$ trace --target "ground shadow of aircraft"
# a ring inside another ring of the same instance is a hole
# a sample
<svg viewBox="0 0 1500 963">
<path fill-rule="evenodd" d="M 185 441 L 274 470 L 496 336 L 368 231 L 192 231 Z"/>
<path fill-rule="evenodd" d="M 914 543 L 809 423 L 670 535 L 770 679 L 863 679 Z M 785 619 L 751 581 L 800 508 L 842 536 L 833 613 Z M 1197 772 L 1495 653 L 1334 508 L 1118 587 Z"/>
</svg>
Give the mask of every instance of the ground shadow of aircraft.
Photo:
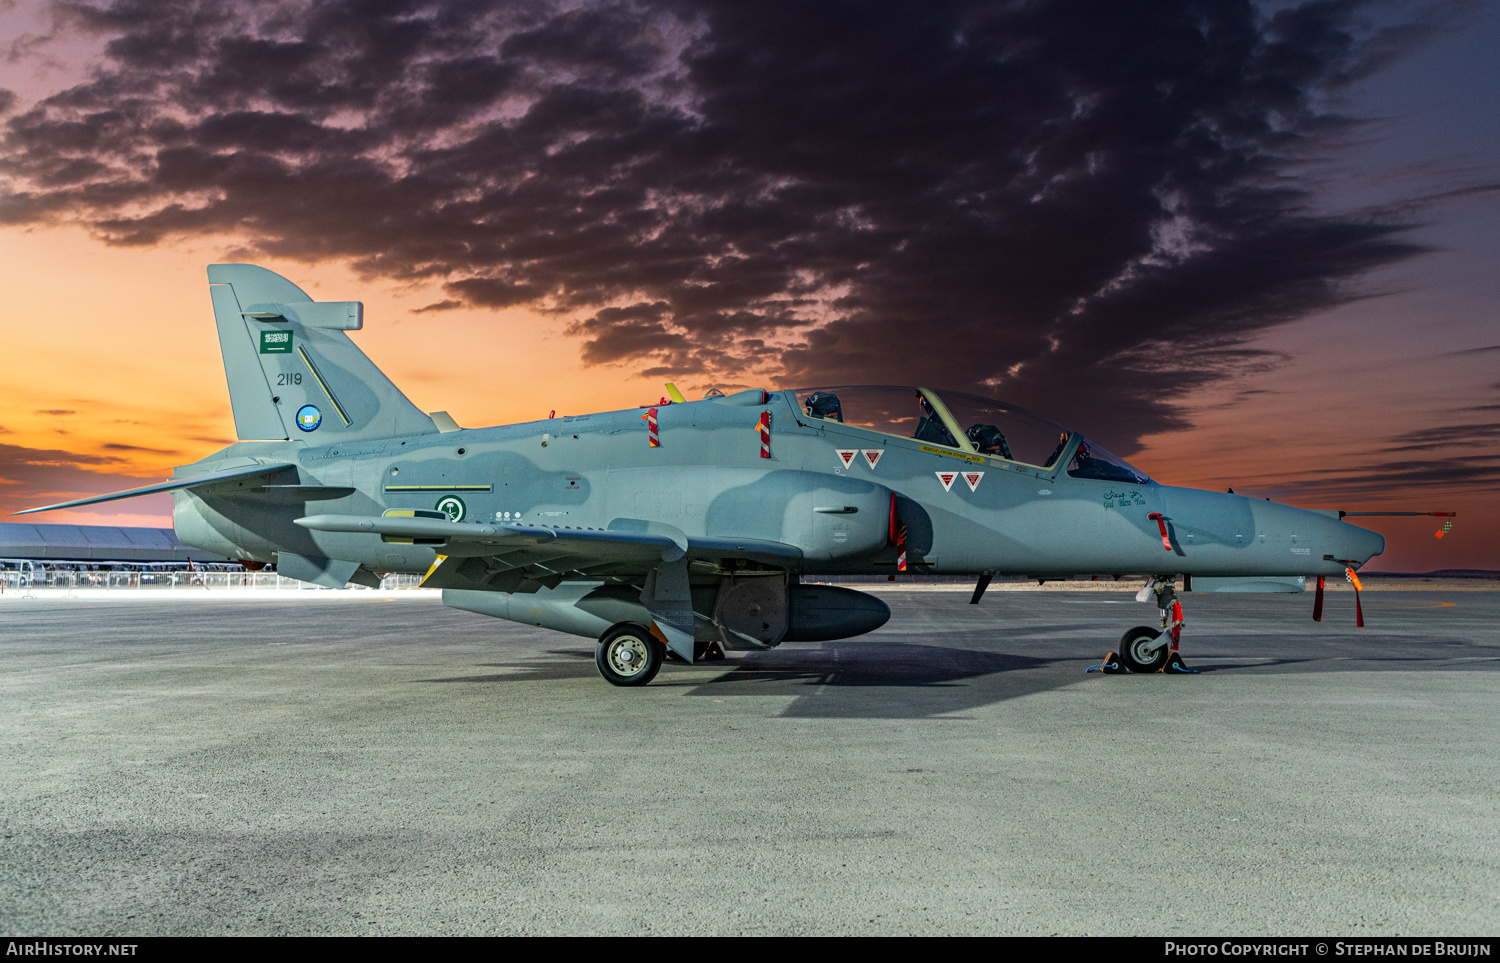
<svg viewBox="0 0 1500 963">
<path fill-rule="evenodd" d="M 918 644 L 877 638 L 861 641 L 833 641 L 816 648 L 784 648 L 743 656 L 730 671 L 695 686 L 687 695 L 698 697 L 796 697 L 780 714 L 784 717 L 826 718 L 924 718 L 958 713 L 1081 681 L 1076 659 L 1043 658 L 977 649 Z"/>
<path fill-rule="evenodd" d="M 660 685 L 689 687 L 688 696 L 795 699 L 780 715 L 784 717 L 880 718 L 924 718 L 955 713 L 1079 682 L 1078 661 L 1072 657 L 1041 658 L 998 652 L 874 639 L 860 642 L 828 642 L 816 647 L 784 647 L 765 652 L 745 653 L 723 662 L 701 663 L 690 673 L 664 675 Z M 416 683 L 506 684 L 574 679 L 593 674 L 592 660 L 582 652 L 550 651 L 547 658 L 483 664 L 506 672 L 412 680 Z M 703 669 L 723 669 L 705 680 Z"/>
</svg>

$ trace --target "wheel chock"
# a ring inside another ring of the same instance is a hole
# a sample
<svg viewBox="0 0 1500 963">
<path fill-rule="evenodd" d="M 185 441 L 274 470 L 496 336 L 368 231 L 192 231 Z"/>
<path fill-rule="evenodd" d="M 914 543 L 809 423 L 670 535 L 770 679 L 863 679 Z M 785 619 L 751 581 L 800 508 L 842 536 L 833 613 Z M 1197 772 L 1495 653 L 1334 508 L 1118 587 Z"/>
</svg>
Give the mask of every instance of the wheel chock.
<svg viewBox="0 0 1500 963">
<path fill-rule="evenodd" d="M 1186 667 L 1182 661 L 1179 652 L 1172 652 L 1167 661 L 1159 671 L 1168 674 L 1198 674 L 1199 670 Z"/>
<path fill-rule="evenodd" d="M 1109 651 L 1100 664 L 1088 667 L 1085 672 L 1099 672 L 1107 674 L 1123 674 L 1128 672 L 1115 651 Z"/>
</svg>

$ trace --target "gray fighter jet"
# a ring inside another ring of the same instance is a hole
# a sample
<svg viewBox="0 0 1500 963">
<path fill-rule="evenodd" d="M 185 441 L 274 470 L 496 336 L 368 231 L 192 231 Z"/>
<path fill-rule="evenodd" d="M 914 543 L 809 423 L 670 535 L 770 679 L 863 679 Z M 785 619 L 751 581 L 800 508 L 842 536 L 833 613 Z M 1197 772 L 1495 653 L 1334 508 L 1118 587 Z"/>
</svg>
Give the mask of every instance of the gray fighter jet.
<svg viewBox="0 0 1500 963">
<path fill-rule="evenodd" d="M 992 576 L 1146 575 L 1162 626 L 1132 628 L 1121 641 L 1121 661 L 1136 672 L 1170 664 L 1182 623 L 1176 580 L 1238 579 L 1239 588 L 1287 589 L 1287 578 L 1349 574 L 1384 549 L 1383 536 L 1342 521 L 1342 514 L 1159 484 L 1091 440 L 1030 412 L 986 398 L 916 386 L 840 386 L 717 393 L 691 403 L 678 396 L 648 407 L 465 430 L 444 413 L 423 414 L 390 382 L 344 333 L 363 326 L 360 302 L 315 302 L 289 280 L 255 265 L 218 263 L 207 272 L 239 442 L 177 470 L 171 482 L 32 510 L 41 512 L 170 490 L 177 536 L 189 545 L 323 586 L 379 585 L 381 573 L 421 573 L 451 607 L 597 639 L 596 664 L 607 681 L 624 687 L 649 683 L 669 651 L 688 663 L 734 650 L 858 636 L 884 625 L 891 613 L 879 598 L 846 588 L 800 582 L 801 575 L 963 574 L 977 576 L 976 603 Z"/>
</svg>

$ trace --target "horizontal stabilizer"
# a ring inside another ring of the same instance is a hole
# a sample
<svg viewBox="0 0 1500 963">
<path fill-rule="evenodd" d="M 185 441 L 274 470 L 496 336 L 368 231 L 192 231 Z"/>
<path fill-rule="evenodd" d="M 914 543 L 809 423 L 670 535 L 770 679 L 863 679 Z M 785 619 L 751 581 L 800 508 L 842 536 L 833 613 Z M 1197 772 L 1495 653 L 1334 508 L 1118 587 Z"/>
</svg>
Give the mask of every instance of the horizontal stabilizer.
<svg viewBox="0 0 1500 963">
<path fill-rule="evenodd" d="M 235 468 L 172 480 L 164 483 L 25 510 L 13 513 L 17 515 L 28 514 L 101 503 L 144 495 L 200 487 L 254 475 L 269 474 L 293 466 L 289 464 L 271 464 Z"/>
<path fill-rule="evenodd" d="M 462 429 L 447 411 L 438 411 L 429 413 L 429 416 L 440 433 L 447 433 L 461 431 Z"/>
</svg>

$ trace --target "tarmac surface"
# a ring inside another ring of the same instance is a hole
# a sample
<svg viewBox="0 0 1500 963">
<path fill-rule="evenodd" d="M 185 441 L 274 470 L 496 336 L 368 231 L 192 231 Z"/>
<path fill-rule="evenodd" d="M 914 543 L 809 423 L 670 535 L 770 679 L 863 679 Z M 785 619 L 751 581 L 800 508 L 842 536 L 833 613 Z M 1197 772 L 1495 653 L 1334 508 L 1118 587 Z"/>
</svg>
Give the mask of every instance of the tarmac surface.
<svg viewBox="0 0 1500 963">
<path fill-rule="evenodd" d="M 742 654 L 694 667 L 668 665 L 646 689 L 614 689 L 596 674 L 590 641 L 444 609 L 432 598 L 332 597 L 191 604 L 0 599 L 0 931 L 16 935 L 287 934 L 827 934 L 1492 935 L 1500 929 L 1500 592 L 1387 591 L 1364 596 L 1366 629 L 1354 628 L 1352 595 L 1330 595 L 1323 623 L 1311 622 L 1312 596 L 1186 595 L 1185 659 L 1203 674 L 1184 677 L 1085 674 L 1129 626 L 1152 623 L 1156 609 L 1111 592 L 993 592 L 974 607 L 958 592 L 889 592 L 893 621 L 867 637 Z"/>
</svg>

